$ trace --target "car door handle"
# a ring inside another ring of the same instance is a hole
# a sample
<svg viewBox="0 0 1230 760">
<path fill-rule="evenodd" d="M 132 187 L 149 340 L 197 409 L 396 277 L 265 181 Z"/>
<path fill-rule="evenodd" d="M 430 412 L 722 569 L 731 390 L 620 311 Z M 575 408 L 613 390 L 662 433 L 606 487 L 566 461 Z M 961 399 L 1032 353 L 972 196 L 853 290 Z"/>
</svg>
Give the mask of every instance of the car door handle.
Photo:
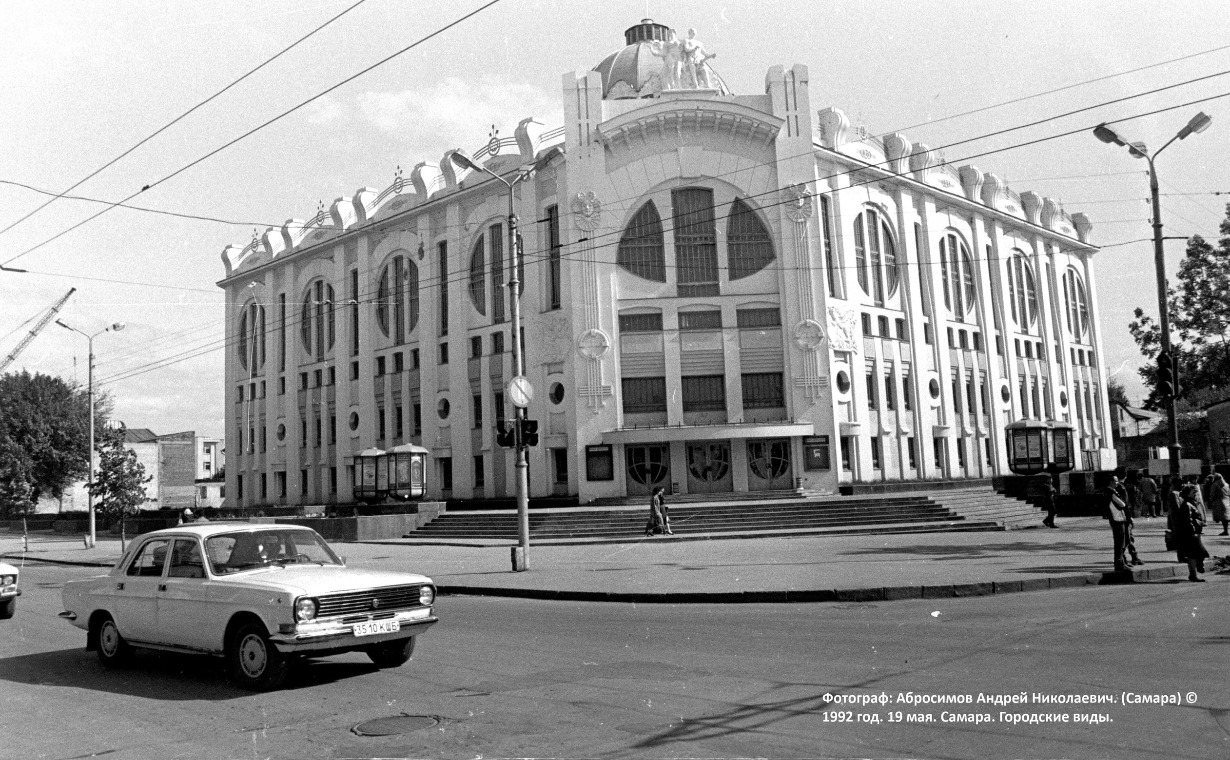
<svg viewBox="0 0 1230 760">
<path fill-rule="evenodd" d="M 163 583 L 158 585 L 158 590 L 161 591 L 166 591 L 167 589 L 167 584 Z"/>
<path fill-rule="evenodd" d="M 116 590 L 124 590 L 125 584 L 122 582 L 120 582 L 116 584 Z"/>
</svg>

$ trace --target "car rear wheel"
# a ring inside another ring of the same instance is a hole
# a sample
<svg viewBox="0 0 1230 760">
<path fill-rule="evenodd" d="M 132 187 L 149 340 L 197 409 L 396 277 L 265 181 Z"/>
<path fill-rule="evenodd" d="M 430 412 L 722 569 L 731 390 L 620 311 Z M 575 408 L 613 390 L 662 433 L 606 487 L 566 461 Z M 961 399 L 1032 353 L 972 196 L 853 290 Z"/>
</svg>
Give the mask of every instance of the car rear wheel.
<svg viewBox="0 0 1230 760">
<path fill-rule="evenodd" d="M 14 597 L 0 604 L 0 619 L 9 619 L 14 616 L 16 609 L 16 598 Z"/>
<path fill-rule="evenodd" d="M 262 626 L 255 623 L 247 623 L 240 626 L 233 635 L 227 656 L 231 678 L 248 690 L 265 691 L 276 689 L 283 683 L 289 668 L 289 663 L 270 641 Z"/>
<path fill-rule="evenodd" d="M 410 638 L 374 645 L 366 650 L 367 655 L 378 668 L 393 668 L 401 666 L 411 659 L 415 646 L 415 636 Z"/>
<path fill-rule="evenodd" d="M 99 622 L 97 635 L 98 643 L 98 657 L 103 666 L 113 668 L 122 665 L 130 659 L 132 652 L 131 647 L 121 634 L 113 620 L 110 616 L 106 616 Z"/>
</svg>

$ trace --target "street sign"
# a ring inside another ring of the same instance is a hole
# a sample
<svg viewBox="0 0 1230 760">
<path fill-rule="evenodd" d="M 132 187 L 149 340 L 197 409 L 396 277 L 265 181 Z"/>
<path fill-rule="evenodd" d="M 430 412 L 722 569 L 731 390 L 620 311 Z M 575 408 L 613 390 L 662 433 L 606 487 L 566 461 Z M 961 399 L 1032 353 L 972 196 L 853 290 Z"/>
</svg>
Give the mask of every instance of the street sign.
<svg viewBox="0 0 1230 760">
<path fill-rule="evenodd" d="M 534 395 L 533 388 L 527 377 L 519 375 L 512 378 L 506 387 L 506 392 L 511 402 L 515 407 L 524 408 L 528 406 Z"/>
</svg>

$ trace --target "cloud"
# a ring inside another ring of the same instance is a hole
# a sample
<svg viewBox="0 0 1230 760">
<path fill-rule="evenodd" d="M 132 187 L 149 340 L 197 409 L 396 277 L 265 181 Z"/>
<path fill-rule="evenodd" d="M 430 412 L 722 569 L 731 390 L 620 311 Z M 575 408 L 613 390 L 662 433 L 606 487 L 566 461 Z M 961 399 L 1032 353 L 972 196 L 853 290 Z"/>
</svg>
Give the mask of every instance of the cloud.
<svg viewBox="0 0 1230 760">
<path fill-rule="evenodd" d="M 433 156 L 457 145 L 473 150 L 485 143 L 491 125 L 496 125 L 502 137 L 511 137 L 516 126 L 522 119 L 532 116 L 550 127 L 563 122 L 559 98 L 530 85 L 509 82 L 490 77 L 474 83 L 451 76 L 430 87 L 397 91 L 367 92 L 357 97 L 358 116 L 384 133 L 400 135 L 409 147 Z"/>
</svg>

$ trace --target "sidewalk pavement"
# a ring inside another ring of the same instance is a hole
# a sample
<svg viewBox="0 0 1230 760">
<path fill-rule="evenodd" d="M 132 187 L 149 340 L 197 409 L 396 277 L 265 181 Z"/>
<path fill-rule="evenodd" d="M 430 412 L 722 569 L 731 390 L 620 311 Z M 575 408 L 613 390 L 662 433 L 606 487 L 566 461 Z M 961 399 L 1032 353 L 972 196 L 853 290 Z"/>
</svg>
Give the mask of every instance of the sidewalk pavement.
<svg viewBox="0 0 1230 760">
<path fill-rule="evenodd" d="M 409 538 L 333 545 L 354 566 L 412 571 L 431 576 L 443 595 L 463 594 L 563 600 L 681 603 L 868 601 L 969 596 L 1092 585 L 1185 579 L 1188 569 L 1163 548 L 1164 519 L 1136 519 L 1136 545 L 1145 564 L 1125 573 L 1112 573 L 1112 534 L 1103 519 L 1070 517 L 1053 530 L 1043 528 L 1011 531 L 749 538 L 742 540 L 677 540 L 668 536 L 616 542 L 530 543 L 527 572 L 511 572 L 510 541 L 433 543 Z M 109 568 L 120 556 L 119 539 L 100 537 L 97 548 L 85 549 L 82 541 L 43 533 L 31 535 L 25 561 Z M 13 564 L 22 561 L 22 536 L 0 533 L 0 557 Z M 1214 557 L 1230 555 L 1230 538 L 1205 534 L 1205 544 Z M 1218 560 L 1206 562 L 1212 571 Z"/>
</svg>

